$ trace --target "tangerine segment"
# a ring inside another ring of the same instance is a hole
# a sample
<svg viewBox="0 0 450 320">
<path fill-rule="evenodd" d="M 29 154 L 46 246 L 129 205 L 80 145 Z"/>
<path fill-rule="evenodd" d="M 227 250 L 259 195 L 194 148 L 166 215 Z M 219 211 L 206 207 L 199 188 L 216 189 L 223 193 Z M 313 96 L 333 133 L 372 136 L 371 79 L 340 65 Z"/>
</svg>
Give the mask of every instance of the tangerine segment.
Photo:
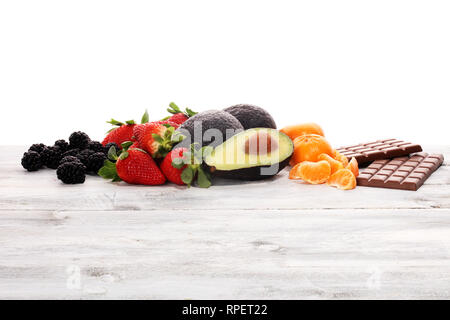
<svg viewBox="0 0 450 320">
<path fill-rule="evenodd" d="M 359 170 L 358 163 L 355 157 L 352 157 L 351 161 L 350 161 L 346 167 L 346 169 L 348 169 L 353 173 L 355 177 L 358 177 L 359 173 Z"/>
<path fill-rule="evenodd" d="M 334 150 L 334 159 L 338 160 L 339 161 L 343 164 L 344 167 L 347 167 L 348 163 L 349 163 L 347 157 L 343 155 L 336 150 Z"/>
<path fill-rule="evenodd" d="M 332 174 L 337 171 L 344 168 L 343 164 L 339 161 L 332 158 L 330 155 L 323 153 L 324 154 L 320 154 L 318 158 L 320 160 L 324 160 L 328 162 L 330 164 L 331 168 L 331 174 Z"/>
<path fill-rule="evenodd" d="M 291 170 L 289 177 L 292 179 L 301 179 L 309 183 L 314 184 L 319 184 L 324 183 L 330 178 L 331 172 L 331 168 L 330 164 L 326 161 L 321 161 L 315 162 L 305 161 L 294 166 Z"/>
<path fill-rule="evenodd" d="M 300 180 L 301 178 L 299 174 L 299 168 L 300 164 L 301 163 L 297 164 L 290 170 L 289 175 L 289 179 L 296 180 Z"/>
<path fill-rule="evenodd" d="M 299 124 L 295 125 L 287 126 L 280 130 L 282 132 L 289 136 L 292 140 L 293 140 L 299 136 L 307 134 L 316 134 L 324 137 L 324 133 L 322 129 L 318 124 L 314 123 L 302 123 L 304 124 Z"/>
<path fill-rule="evenodd" d="M 342 190 L 350 190 L 355 188 L 356 186 L 356 179 L 354 174 L 348 169 L 341 169 L 331 175 L 327 183 L 327 184 L 331 186 L 336 187 Z"/>
<path fill-rule="evenodd" d="M 304 161 L 310 161 L 315 162 L 319 160 L 318 156 L 323 153 L 330 155 L 334 154 L 333 153 L 333 149 L 327 140 L 323 137 L 319 135 L 313 134 L 308 134 L 297 137 L 294 141 L 294 152 L 290 164 L 293 165 L 300 163 Z"/>
</svg>

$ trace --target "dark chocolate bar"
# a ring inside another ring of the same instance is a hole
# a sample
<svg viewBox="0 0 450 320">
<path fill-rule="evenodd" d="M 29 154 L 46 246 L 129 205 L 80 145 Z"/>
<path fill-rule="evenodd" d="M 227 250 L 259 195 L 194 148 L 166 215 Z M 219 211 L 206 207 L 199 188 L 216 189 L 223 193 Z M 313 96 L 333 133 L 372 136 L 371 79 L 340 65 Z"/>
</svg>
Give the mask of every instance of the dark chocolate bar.
<svg viewBox="0 0 450 320">
<path fill-rule="evenodd" d="M 407 190 L 418 190 L 432 173 L 443 163 L 443 154 L 437 154 L 417 153 L 409 157 L 399 157 L 391 159 L 377 160 L 372 163 L 366 168 L 362 170 L 357 178 L 357 185 L 362 186 L 388 188 Z"/>
<path fill-rule="evenodd" d="M 363 165 L 376 160 L 385 159 L 409 155 L 409 154 L 422 151 L 422 149 L 420 145 L 407 142 L 395 139 L 385 139 L 387 140 L 382 140 L 345 147 L 342 147 L 337 149 L 342 155 L 346 156 L 349 160 L 353 157 L 355 157 L 359 165 Z"/>
</svg>

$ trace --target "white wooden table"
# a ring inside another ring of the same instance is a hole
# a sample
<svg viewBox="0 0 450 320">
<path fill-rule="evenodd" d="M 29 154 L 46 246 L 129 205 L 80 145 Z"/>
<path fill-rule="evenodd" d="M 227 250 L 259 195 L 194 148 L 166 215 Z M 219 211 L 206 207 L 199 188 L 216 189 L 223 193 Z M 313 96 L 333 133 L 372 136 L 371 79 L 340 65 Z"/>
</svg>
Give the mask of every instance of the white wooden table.
<svg viewBox="0 0 450 320">
<path fill-rule="evenodd" d="M 133 186 L 122 183 L 113 184 L 91 175 L 83 185 L 63 185 L 57 180 L 55 172 L 47 169 L 34 173 L 28 173 L 20 167 L 20 159 L 25 147 L 0 147 L 0 298 L 89 299 L 123 298 L 164 299 L 298 299 L 423 298 L 427 299 L 450 298 L 450 165 L 450 147 L 430 148 L 425 150 L 444 153 L 446 160 L 418 192 L 359 187 L 351 191 L 342 191 L 322 185 L 314 186 L 288 180 L 286 171 L 269 181 L 243 183 L 218 180 L 208 189 L 177 187 L 169 184 L 158 187 Z"/>
</svg>

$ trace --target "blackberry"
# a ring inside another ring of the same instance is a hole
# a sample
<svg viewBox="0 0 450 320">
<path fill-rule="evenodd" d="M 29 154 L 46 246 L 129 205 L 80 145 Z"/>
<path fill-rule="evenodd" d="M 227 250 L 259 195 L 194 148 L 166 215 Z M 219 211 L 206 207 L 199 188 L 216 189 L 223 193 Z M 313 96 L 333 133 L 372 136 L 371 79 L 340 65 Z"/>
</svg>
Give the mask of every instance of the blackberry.
<svg viewBox="0 0 450 320">
<path fill-rule="evenodd" d="M 78 149 L 71 149 L 67 151 L 62 154 L 62 156 L 63 158 L 67 156 L 72 156 L 76 157 L 80 152 L 80 150 Z"/>
<path fill-rule="evenodd" d="M 69 138 L 70 146 L 71 149 L 75 149 L 76 148 L 81 149 L 85 149 L 87 148 L 90 141 L 90 140 L 89 136 L 86 133 L 79 131 L 72 133 Z"/>
<path fill-rule="evenodd" d="M 40 169 L 43 165 L 41 159 L 41 157 L 39 153 L 35 151 L 29 151 L 24 153 L 22 158 L 21 161 L 22 167 L 29 171 L 36 171 Z"/>
<path fill-rule="evenodd" d="M 87 165 L 89 156 L 90 156 L 95 153 L 95 152 L 89 149 L 87 149 L 80 151 L 76 156 L 86 167 Z"/>
<path fill-rule="evenodd" d="M 105 151 L 106 155 L 111 147 L 112 146 L 114 146 L 116 150 L 116 151 L 120 150 L 119 146 L 115 143 L 113 142 L 109 142 L 111 143 L 106 144 L 104 150 L 105 148 Z"/>
<path fill-rule="evenodd" d="M 85 179 L 85 175 L 86 167 L 82 163 L 78 162 L 65 162 L 58 166 L 57 171 L 56 169 L 58 179 L 60 179 L 63 183 L 70 184 L 84 183 Z"/>
<path fill-rule="evenodd" d="M 44 149 L 46 146 L 42 143 L 37 143 L 39 144 L 34 144 L 29 147 L 28 151 L 34 151 L 40 154 Z"/>
<path fill-rule="evenodd" d="M 76 156 L 67 156 L 63 157 L 60 161 L 60 164 L 67 162 L 78 162 L 82 163 L 81 162 Z"/>
<path fill-rule="evenodd" d="M 41 160 L 43 164 L 47 167 L 52 169 L 56 169 L 57 168 L 62 157 L 62 153 L 60 148 L 56 146 L 52 146 L 54 147 L 46 147 L 41 153 Z"/>
<path fill-rule="evenodd" d="M 96 152 L 104 152 L 105 149 L 102 144 L 98 141 L 90 141 L 88 145 L 88 148 Z"/>
<path fill-rule="evenodd" d="M 96 152 L 88 157 L 88 160 L 86 166 L 88 171 L 92 172 L 96 174 L 103 166 L 106 159 L 106 155 L 102 152 Z"/>
<path fill-rule="evenodd" d="M 66 152 L 68 149 L 69 151 L 69 143 L 67 142 L 63 139 L 58 139 L 60 140 L 55 141 L 54 145 L 55 147 L 59 147 L 62 153 Z"/>
</svg>

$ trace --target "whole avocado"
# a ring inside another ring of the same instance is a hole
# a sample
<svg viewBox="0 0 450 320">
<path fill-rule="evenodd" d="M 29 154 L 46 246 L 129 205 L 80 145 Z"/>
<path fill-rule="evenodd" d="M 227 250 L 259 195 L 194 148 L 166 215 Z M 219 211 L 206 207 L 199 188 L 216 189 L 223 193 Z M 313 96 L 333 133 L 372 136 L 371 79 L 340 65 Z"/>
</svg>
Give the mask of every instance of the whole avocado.
<svg viewBox="0 0 450 320">
<path fill-rule="evenodd" d="M 267 111 L 260 107 L 252 105 L 244 104 L 239 104 L 224 109 L 224 111 L 229 113 L 239 120 L 245 130 L 253 128 L 269 128 L 276 129 L 276 123 L 272 117 Z"/>
<path fill-rule="evenodd" d="M 200 112 L 187 120 L 176 130 L 186 136 L 191 136 L 183 140 L 179 146 L 187 146 L 194 142 L 198 143 L 202 146 L 210 146 L 214 147 L 218 145 L 235 134 L 244 130 L 242 124 L 233 116 L 229 113 L 219 110 L 206 110 L 208 111 Z"/>
</svg>

